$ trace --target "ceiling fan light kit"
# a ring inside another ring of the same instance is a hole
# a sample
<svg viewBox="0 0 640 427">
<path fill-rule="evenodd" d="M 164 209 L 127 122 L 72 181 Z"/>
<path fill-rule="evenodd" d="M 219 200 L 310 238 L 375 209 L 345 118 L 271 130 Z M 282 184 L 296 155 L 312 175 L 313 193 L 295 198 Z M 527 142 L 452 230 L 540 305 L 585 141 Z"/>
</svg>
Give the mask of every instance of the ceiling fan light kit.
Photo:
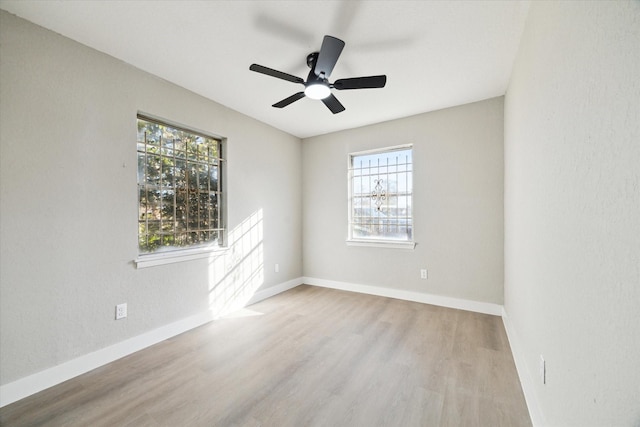
<svg viewBox="0 0 640 427">
<path fill-rule="evenodd" d="M 307 85 L 304 91 L 304 95 L 312 99 L 318 100 L 326 98 L 331 94 L 329 86 L 327 84 L 319 83 L 312 83 L 314 84 Z"/>
<path fill-rule="evenodd" d="M 325 35 L 320 51 L 312 53 L 307 56 L 307 65 L 311 68 L 306 81 L 299 77 L 253 63 L 249 68 L 249 70 L 299 84 L 303 84 L 305 88 L 303 92 L 299 92 L 274 104 L 273 107 L 282 108 L 306 96 L 312 99 L 321 100 L 334 115 L 346 109 L 331 92 L 331 89 L 342 90 L 374 88 L 383 88 L 386 83 L 386 76 L 384 75 L 340 79 L 331 84 L 328 79 L 345 45 L 343 41 L 334 37 Z"/>
</svg>

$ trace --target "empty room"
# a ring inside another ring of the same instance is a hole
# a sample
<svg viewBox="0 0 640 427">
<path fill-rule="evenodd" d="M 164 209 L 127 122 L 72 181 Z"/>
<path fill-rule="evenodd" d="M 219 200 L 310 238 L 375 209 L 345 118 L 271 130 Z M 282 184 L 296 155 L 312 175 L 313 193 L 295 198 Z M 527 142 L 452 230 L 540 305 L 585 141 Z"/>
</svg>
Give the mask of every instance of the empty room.
<svg viewBox="0 0 640 427">
<path fill-rule="evenodd" d="M 640 426 L 640 1 L 65 1 L 0 0 L 0 426 Z"/>
</svg>

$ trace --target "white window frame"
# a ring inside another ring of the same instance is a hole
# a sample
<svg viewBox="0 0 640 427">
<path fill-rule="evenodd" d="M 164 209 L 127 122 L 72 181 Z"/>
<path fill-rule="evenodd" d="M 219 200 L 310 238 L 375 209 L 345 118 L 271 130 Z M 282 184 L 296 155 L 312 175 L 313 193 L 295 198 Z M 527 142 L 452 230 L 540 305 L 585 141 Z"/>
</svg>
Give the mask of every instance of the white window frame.
<svg viewBox="0 0 640 427">
<path fill-rule="evenodd" d="M 394 151 L 411 149 L 412 153 L 411 168 L 412 182 L 413 184 L 413 144 L 399 145 L 349 153 L 347 157 L 348 177 L 348 208 L 347 225 L 348 235 L 346 241 L 347 246 L 375 247 L 399 249 L 414 249 L 416 244 L 414 240 L 415 232 L 413 217 L 413 190 L 411 193 L 411 223 L 412 231 L 410 240 L 402 240 L 390 238 L 374 239 L 368 239 L 353 237 L 353 230 L 352 226 L 353 222 L 353 161 L 354 157 L 366 155 L 388 153 Z"/>
<path fill-rule="evenodd" d="M 219 238 L 209 244 L 187 246 L 180 248 L 174 248 L 168 251 L 160 251 L 147 253 L 141 252 L 138 245 L 138 255 L 134 262 L 137 268 L 143 268 L 209 257 L 215 252 L 226 250 L 228 229 L 227 228 L 227 193 L 226 172 L 227 166 L 225 157 L 226 151 L 226 138 L 203 131 L 148 114 L 139 112 L 136 118 L 136 124 L 139 119 L 153 122 L 183 131 L 208 138 L 214 139 L 219 142 L 219 171 L 220 191 L 217 195 L 219 216 L 218 226 L 221 230 Z M 139 195 L 137 197 L 137 206 L 139 206 L 140 200 Z"/>
</svg>

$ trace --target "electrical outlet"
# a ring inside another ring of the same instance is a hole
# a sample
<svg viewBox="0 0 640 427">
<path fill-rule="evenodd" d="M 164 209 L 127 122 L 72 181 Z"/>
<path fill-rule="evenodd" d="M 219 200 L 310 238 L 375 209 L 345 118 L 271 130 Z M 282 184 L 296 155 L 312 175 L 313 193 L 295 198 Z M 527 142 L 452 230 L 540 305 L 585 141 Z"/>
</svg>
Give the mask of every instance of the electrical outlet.
<svg viewBox="0 0 640 427">
<path fill-rule="evenodd" d="M 539 374 L 542 384 L 546 384 L 546 362 L 543 356 L 544 355 L 540 355 L 539 366 Z"/>
<path fill-rule="evenodd" d="M 421 269 L 420 271 L 420 275 L 421 279 L 427 279 L 428 277 L 428 270 L 426 269 Z"/>
<path fill-rule="evenodd" d="M 117 320 L 122 319 L 127 317 L 127 303 L 122 303 L 124 304 L 120 304 L 116 305 L 116 315 L 115 319 Z"/>
<path fill-rule="evenodd" d="M 276 263 L 274 269 L 276 274 L 277 273 L 279 272 L 279 264 Z"/>
</svg>

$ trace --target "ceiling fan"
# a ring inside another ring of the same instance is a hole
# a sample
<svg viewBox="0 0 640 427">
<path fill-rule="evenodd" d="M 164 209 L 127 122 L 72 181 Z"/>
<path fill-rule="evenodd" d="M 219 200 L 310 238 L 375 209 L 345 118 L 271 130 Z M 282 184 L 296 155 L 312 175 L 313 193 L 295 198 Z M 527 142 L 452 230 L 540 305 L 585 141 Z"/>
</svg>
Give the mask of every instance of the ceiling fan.
<svg viewBox="0 0 640 427">
<path fill-rule="evenodd" d="M 320 51 L 312 53 L 307 56 L 307 65 L 311 68 L 306 82 L 301 78 L 257 64 L 252 64 L 249 69 L 253 71 L 295 83 L 303 84 L 305 89 L 274 104 L 273 107 L 282 108 L 306 96 L 312 99 L 320 99 L 329 109 L 334 114 L 344 111 L 346 109 L 331 92 L 331 89 L 343 90 L 373 88 L 383 88 L 386 83 L 386 75 L 382 75 L 341 79 L 337 80 L 333 83 L 329 83 L 329 77 L 345 45 L 344 41 L 325 34 Z"/>
</svg>

